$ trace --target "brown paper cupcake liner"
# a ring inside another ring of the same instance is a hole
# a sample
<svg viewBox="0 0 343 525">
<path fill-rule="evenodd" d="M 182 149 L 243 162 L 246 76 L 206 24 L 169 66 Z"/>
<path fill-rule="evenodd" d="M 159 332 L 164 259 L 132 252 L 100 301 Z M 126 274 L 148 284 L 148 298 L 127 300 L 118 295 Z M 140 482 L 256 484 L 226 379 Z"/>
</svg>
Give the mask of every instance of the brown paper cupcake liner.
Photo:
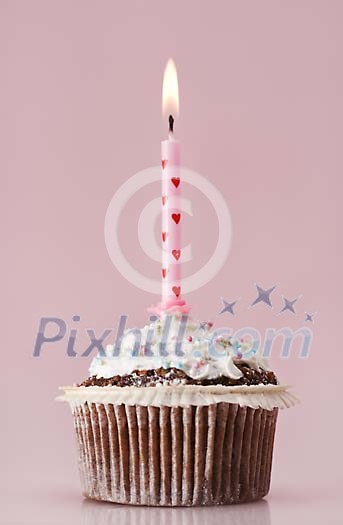
<svg viewBox="0 0 343 525">
<path fill-rule="evenodd" d="M 140 506 L 112 505 L 105 502 L 93 501 L 89 499 L 85 499 L 81 505 L 82 525 L 195 525 L 204 524 L 208 522 L 212 525 L 271 525 L 271 519 L 268 501 L 262 499 L 253 504 L 232 505 L 228 507 L 220 506 L 211 507 L 210 512 L 206 506 L 202 507 L 152 507 Z"/>
<path fill-rule="evenodd" d="M 87 498 L 126 504 L 164 506 L 186 506 L 228 504 L 251 501 L 264 497 L 269 491 L 275 429 L 278 410 L 255 409 L 228 403 L 219 403 L 206 406 L 172 407 L 154 407 L 85 403 L 73 408 L 79 455 L 79 467 L 83 493 Z"/>
</svg>

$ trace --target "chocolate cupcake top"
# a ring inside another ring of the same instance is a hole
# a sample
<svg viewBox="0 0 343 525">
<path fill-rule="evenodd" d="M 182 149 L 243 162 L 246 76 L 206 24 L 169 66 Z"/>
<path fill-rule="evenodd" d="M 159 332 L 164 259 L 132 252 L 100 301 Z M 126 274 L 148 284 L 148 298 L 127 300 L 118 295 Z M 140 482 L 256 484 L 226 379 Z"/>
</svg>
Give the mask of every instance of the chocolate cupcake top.
<svg viewBox="0 0 343 525">
<path fill-rule="evenodd" d="M 250 338 L 233 338 L 227 330 L 220 329 L 214 330 L 212 322 L 199 322 L 179 312 L 165 313 L 141 329 L 126 330 L 114 345 L 108 345 L 105 352 L 99 353 L 93 360 L 90 367 L 90 377 L 78 386 L 134 386 L 139 387 L 169 385 L 221 385 L 225 386 L 252 385 L 278 385 L 276 375 L 270 370 L 268 362 L 263 356 L 255 341 Z"/>
<path fill-rule="evenodd" d="M 242 376 L 238 379 L 234 379 L 227 376 L 220 376 L 210 379 L 194 379 L 188 376 L 184 371 L 174 368 L 163 368 L 147 370 L 134 370 L 131 374 L 127 374 L 122 376 L 118 375 L 108 378 L 92 376 L 83 381 L 79 386 L 98 386 L 102 387 L 107 386 L 128 387 L 126 386 L 145 387 L 155 387 L 169 385 L 173 386 L 180 385 L 200 385 L 204 386 L 215 385 L 231 386 L 242 385 L 257 385 L 261 384 L 268 385 L 277 385 L 278 382 L 274 372 L 261 369 L 257 371 L 242 363 L 237 363 L 237 367 L 241 370 Z"/>
</svg>

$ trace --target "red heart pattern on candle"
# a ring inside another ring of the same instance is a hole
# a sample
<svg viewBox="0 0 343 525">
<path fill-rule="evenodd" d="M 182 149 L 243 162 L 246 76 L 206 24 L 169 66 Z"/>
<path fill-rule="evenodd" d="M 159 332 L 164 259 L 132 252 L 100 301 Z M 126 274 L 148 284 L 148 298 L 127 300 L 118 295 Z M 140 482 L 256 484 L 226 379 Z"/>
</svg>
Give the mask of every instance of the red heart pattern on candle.
<svg viewBox="0 0 343 525">
<path fill-rule="evenodd" d="M 162 205 L 164 206 L 166 204 L 167 200 L 167 196 L 162 196 Z"/>
<path fill-rule="evenodd" d="M 165 278 L 168 272 L 168 269 L 162 268 L 162 277 Z"/>
<path fill-rule="evenodd" d="M 172 249 L 172 254 L 174 258 L 178 261 L 180 258 L 181 254 L 181 250 L 178 250 L 174 249 L 173 251 Z"/>
<path fill-rule="evenodd" d="M 173 293 L 175 294 L 176 298 L 179 298 L 181 291 L 181 287 L 179 286 L 174 286 L 172 289 Z"/>
<path fill-rule="evenodd" d="M 181 214 L 179 213 L 173 213 L 172 216 L 172 218 L 176 224 L 179 224 L 181 218 Z"/>
<path fill-rule="evenodd" d="M 167 237 L 167 232 L 162 232 L 162 241 L 165 242 Z"/>
<path fill-rule="evenodd" d="M 180 178 L 178 177 L 173 177 L 171 180 L 173 184 L 175 187 L 175 189 L 176 187 L 177 189 L 180 184 Z"/>
<path fill-rule="evenodd" d="M 164 169 L 167 164 L 167 159 L 162 159 L 162 169 Z"/>
</svg>

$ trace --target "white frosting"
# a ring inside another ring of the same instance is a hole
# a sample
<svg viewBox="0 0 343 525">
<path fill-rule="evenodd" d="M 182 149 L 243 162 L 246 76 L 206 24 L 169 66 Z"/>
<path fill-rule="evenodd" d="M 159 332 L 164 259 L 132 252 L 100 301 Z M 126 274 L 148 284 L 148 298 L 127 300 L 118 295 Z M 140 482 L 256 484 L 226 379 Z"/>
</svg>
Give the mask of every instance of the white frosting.
<svg viewBox="0 0 343 525">
<path fill-rule="evenodd" d="M 255 369 L 269 370 L 269 365 L 259 349 L 254 348 L 254 343 L 248 340 L 235 340 L 227 336 L 217 336 L 216 332 L 212 330 L 212 323 L 201 323 L 188 317 L 186 324 L 182 319 L 182 314 L 176 312 L 172 314 L 162 314 L 161 318 L 146 326 L 141 330 L 127 330 L 117 348 L 112 345 L 107 345 L 105 355 L 99 355 L 94 358 L 90 367 L 90 375 L 99 378 L 108 378 L 117 375 L 129 374 L 136 370 L 154 369 L 162 367 L 167 368 L 174 367 L 182 370 L 194 379 L 214 379 L 220 376 L 226 376 L 236 380 L 242 377 L 242 373 L 235 363 L 243 362 Z"/>
<path fill-rule="evenodd" d="M 64 394 L 57 399 L 64 401 L 68 401 L 72 409 L 86 402 L 91 403 L 109 403 L 114 405 L 165 406 L 205 406 L 222 402 L 237 404 L 254 408 L 260 408 L 271 410 L 276 407 L 281 409 L 292 407 L 300 401 L 288 390 L 289 386 L 275 385 L 263 385 L 226 387 L 221 385 L 206 386 L 192 385 L 184 385 L 174 386 L 162 385 L 158 387 L 117 387 L 113 386 L 103 387 L 94 386 L 90 387 L 63 387 Z"/>
</svg>

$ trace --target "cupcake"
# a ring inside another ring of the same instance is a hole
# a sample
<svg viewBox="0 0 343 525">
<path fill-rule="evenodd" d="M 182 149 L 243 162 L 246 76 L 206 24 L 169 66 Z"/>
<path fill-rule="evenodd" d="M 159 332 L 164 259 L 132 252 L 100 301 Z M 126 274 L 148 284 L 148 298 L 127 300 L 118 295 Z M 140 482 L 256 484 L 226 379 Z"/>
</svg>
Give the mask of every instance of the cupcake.
<svg viewBox="0 0 343 525">
<path fill-rule="evenodd" d="M 141 330 L 128 330 L 114 346 L 110 345 L 91 362 L 89 377 L 76 386 L 63 388 L 65 394 L 58 398 L 69 402 L 73 414 L 77 440 L 82 493 L 88 498 L 125 504 L 163 506 L 188 506 L 230 504 L 258 500 L 269 492 L 275 429 L 279 409 L 291 407 L 298 401 L 287 387 L 280 384 L 260 350 L 248 339 L 236 340 L 224 334 L 216 333 L 211 323 L 199 322 L 177 311 L 166 312 Z"/>
</svg>

